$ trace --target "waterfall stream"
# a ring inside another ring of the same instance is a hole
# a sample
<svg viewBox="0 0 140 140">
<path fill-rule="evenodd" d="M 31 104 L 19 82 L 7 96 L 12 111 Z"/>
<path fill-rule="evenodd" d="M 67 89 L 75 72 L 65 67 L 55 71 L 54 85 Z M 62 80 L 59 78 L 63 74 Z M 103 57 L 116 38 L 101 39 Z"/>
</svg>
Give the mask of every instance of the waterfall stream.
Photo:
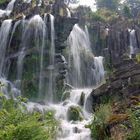
<svg viewBox="0 0 140 140">
<path fill-rule="evenodd" d="M 80 87 L 78 88 L 85 87 L 91 87 L 100 83 L 104 80 L 104 75 L 103 58 L 101 57 L 94 57 L 90 44 L 90 42 L 88 30 L 86 26 L 84 31 L 77 23 L 73 28 L 73 29 L 68 39 L 69 47 L 69 51 L 68 49 L 69 55 L 68 57 L 69 61 L 69 70 L 70 68 L 68 75 L 68 83 L 75 87 Z M 99 75 L 101 74 L 102 76 Z"/>
<path fill-rule="evenodd" d="M 7 6 L 8 7 L 4 10 L 0 9 L 0 18 L 5 16 L 9 16 L 12 12 L 14 7 L 14 5 L 16 1 L 17 0 L 11 0 Z"/>
<path fill-rule="evenodd" d="M 10 19 L 8 20 L 4 20 L 1 26 L 0 31 L 0 40 L 1 38 L 0 45 L 0 76 L 2 76 L 2 72 L 4 64 L 5 58 L 6 49 L 8 42 L 7 44 L 8 41 L 11 28 L 12 24 L 12 20 Z"/>
<path fill-rule="evenodd" d="M 92 116 L 86 109 L 86 103 L 87 99 L 91 92 L 94 87 L 100 85 L 104 80 L 104 76 L 103 57 L 99 56 L 98 58 L 94 56 L 91 48 L 89 35 L 87 26 L 83 29 L 77 24 L 74 26 L 68 39 L 68 46 L 69 55 L 66 56 L 68 61 L 69 67 L 67 78 L 67 83 L 72 85 L 75 88 L 64 92 L 62 98 L 61 102 L 57 103 L 57 104 L 53 102 L 53 97 L 55 90 L 55 33 L 54 16 L 49 14 L 50 22 L 50 43 L 47 34 L 49 31 L 47 27 L 48 26 L 47 15 L 45 15 L 44 20 L 41 16 L 37 15 L 34 16 L 28 20 L 23 19 L 23 22 L 19 21 L 16 22 L 12 31 L 11 29 L 12 25 L 12 20 L 7 20 L 3 21 L 0 31 L 0 36 L 1 40 L 0 45 L 0 73 L 1 77 L 0 82 L 4 84 L 1 90 L 6 96 L 9 92 L 8 90 L 10 85 L 11 91 L 15 97 L 21 94 L 20 92 L 22 88 L 21 89 L 22 81 L 24 76 L 27 72 L 26 58 L 29 50 L 35 52 L 37 54 L 35 67 L 33 67 L 33 77 L 32 81 L 37 81 L 38 85 L 38 100 L 44 101 L 46 105 L 42 105 L 38 103 L 33 102 L 29 102 L 26 104 L 28 111 L 32 111 L 37 108 L 41 111 L 49 110 L 53 110 L 56 112 L 55 116 L 60 122 L 60 126 L 57 138 L 57 140 L 91 140 L 90 134 L 90 130 L 85 127 L 91 120 Z M 19 83 L 16 89 L 14 84 L 10 82 L 2 77 L 6 50 L 7 47 L 10 47 L 12 40 L 14 34 L 17 27 L 22 22 L 22 33 L 21 38 L 20 47 L 17 54 L 16 67 L 17 65 L 16 79 Z M 76 119 L 74 119 L 75 115 L 72 115 L 73 110 L 76 110 L 78 115 Z M 48 73 L 47 74 L 43 71 L 46 70 L 46 68 Z M 11 37 L 9 36 L 11 31 Z M 29 54 L 28 57 L 32 57 Z M 47 58 L 47 53 L 49 54 Z M 48 63 L 45 61 L 48 60 Z M 62 57 L 64 60 L 66 59 Z"/>
<path fill-rule="evenodd" d="M 129 34 L 130 46 L 129 44 L 130 52 L 130 57 L 131 59 L 132 55 L 136 54 L 137 45 L 136 36 L 136 31 L 133 29 L 129 29 L 128 32 L 129 30 Z"/>
</svg>

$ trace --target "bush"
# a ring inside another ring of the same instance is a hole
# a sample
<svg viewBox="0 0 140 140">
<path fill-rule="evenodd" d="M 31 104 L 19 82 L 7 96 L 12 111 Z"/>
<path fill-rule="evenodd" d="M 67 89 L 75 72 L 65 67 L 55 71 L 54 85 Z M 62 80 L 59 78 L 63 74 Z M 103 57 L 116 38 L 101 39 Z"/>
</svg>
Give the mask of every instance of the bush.
<svg viewBox="0 0 140 140">
<path fill-rule="evenodd" d="M 6 3 L 10 1 L 11 0 L 0 0 L 0 5 Z"/>
<path fill-rule="evenodd" d="M 136 57 L 137 62 L 140 63 L 140 54 L 137 54 Z"/>
<path fill-rule="evenodd" d="M 108 121 L 110 116 L 111 116 L 112 112 L 111 114 L 111 105 L 109 104 L 104 104 L 106 105 L 101 105 L 97 111 L 95 112 L 94 117 L 91 124 L 88 126 L 91 130 L 91 135 L 93 139 L 100 140 L 104 140 L 108 139 L 107 128 Z"/>
<path fill-rule="evenodd" d="M 51 140 L 55 139 L 58 123 L 54 118 L 54 113 L 50 111 L 49 111 L 44 114 L 42 114 L 38 112 L 28 113 L 26 110 L 26 109 L 19 100 L 14 101 L 13 99 L 6 99 L 6 98 L 1 96 L 0 101 L 1 106 L 0 109 L 0 140 Z"/>
<path fill-rule="evenodd" d="M 127 138 L 127 140 L 140 140 L 140 111 L 138 110 L 136 111 L 130 111 L 130 119 L 131 129 L 132 129 L 130 133 L 128 133 Z"/>
<path fill-rule="evenodd" d="M 114 12 L 104 8 L 104 9 L 97 10 L 96 12 L 92 12 L 90 15 L 91 19 L 94 21 L 98 21 L 108 23 L 109 22 L 113 22 L 117 21 L 119 17 L 117 13 Z"/>
</svg>

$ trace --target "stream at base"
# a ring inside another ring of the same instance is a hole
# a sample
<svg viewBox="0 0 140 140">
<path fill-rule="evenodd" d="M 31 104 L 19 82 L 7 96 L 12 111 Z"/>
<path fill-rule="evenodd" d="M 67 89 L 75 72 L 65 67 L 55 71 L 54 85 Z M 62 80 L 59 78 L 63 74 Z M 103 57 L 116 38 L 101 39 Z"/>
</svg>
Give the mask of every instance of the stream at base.
<svg viewBox="0 0 140 140">
<path fill-rule="evenodd" d="M 27 105 L 28 111 L 38 110 L 43 112 L 49 110 L 54 110 L 56 119 L 59 120 L 60 124 L 60 127 L 58 133 L 57 140 L 91 140 L 90 133 L 90 129 L 84 127 L 90 123 L 92 116 L 91 114 L 87 112 L 85 108 L 86 102 L 86 100 L 89 94 L 91 93 L 92 89 L 74 89 L 72 90 L 71 90 L 69 98 L 62 102 L 58 104 L 55 104 L 43 105 L 31 102 L 30 101 Z M 69 120 L 69 110 L 71 107 L 75 108 L 79 108 L 80 112 L 80 115 L 82 118 L 81 122 L 80 120 L 77 121 Z M 80 105 L 80 100 L 83 93 L 84 95 L 84 100 L 82 105 Z"/>
</svg>

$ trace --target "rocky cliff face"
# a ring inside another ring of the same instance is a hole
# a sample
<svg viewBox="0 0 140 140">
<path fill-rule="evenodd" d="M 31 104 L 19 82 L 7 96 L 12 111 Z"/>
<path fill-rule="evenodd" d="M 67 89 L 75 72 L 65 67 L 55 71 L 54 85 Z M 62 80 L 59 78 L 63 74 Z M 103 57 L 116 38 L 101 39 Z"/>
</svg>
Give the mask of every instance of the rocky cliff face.
<svg viewBox="0 0 140 140">
<path fill-rule="evenodd" d="M 43 0 L 40 6 L 37 1 L 32 1 L 29 3 L 20 0 L 16 0 L 14 4 L 14 7 L 10 15 L 4 15 L 0 18 L 1 24 L 4 20 L 8 19 L 12 19 L 12 26 L 9 37 L 9 46 L 7 43 L 7 50 L 5 56 L 5 67 L 3 70 L 8 79 L 12 81 L 14 81 L 17 77 L 17 64 L 22 51 L 22 47 L 24 43 L 27 46 L 25 50 L 25 55 L 23 65 L 23 72 L 22 87 L 21 87 L 23 94 L 29 97 L 34 96 L 36 96 L 37 90 L 38 87 L 36 86 L 38 82 L 39 76 L 39 72 L 40 71 L 36 70 L 38 74 L 36 75 L 33 69 L 38 65 L 39 65 L 40 58 L 39 53 L 40 55 L 40 50 L 39 50 L 35 47 L 36 45 L 34 41 L 30 42 L 30 44 L 25 43 L 28 40 L 23 40 L 23 32 L 27 29 L 23 26 L 25 22 L 26 25 L 26 21 L 31 19 L 33 16 L 38 15 L 44 19 L 46 24 L 47 29 L 47 38 L 45 41 L 47 45 L 47 46 L 43 53 L 44 53 L 45 67 L 43 70 L 43 78 L 44 76 L 47 80 L 49 76 L 49 57 L 51 42 L 51 23 L 50 14 L 54 14 L 54 26 L 55 34 L 54 38 L 55 54 L 55 66 L 54 66 L 56 78 L 56 87 L 58 92 L 62 93 L 62 91 L 61 91 L 64 86 L 64 81 L 67 70 L 66 71 L 67 65 L 63 55 L 63 51 L 66 47 L 67 45 L 65 42 L 70 33 L 72 29 L 74 24 L 78 22 L 79 21 L 75 18 L 68 17 L 68 14 L 66 9 L 67 7 L 64 3 L 56 1 L 54 3 Z M 31 25 L 33 26 L 29 33 L 31 39 L 32 38 L 33 39 L 35 35 L 35 32 L 33 32 L 35 25 Z M 0 6 L 5 7 L 4 6 L 5 3 Z M 10 71 L 10 73 L 7 72 Z"/>
<path fill-rule="evenodd" d="M 140 45 L 139 47 L 140 42 L 140 38 L 139 36 L 140 32 L 139 23 L 136 21 L 129 21 L 125 20 L 127 21 L 117 21 L 119 22 L 112 25 L 100 23 L 95 22 L 95 23 L 89 26 L 90 30 L 89 30 L 90 32 L 92 44 L 93 51 L 94 51 L 96 55 L 102 55 L 105 57 L 106 63 L 110 63 L 112 66 L 117 64 L 121 62 L 123 59 L 128 58 L 129 58 L 130 54 L 130 46 L 131 41 L 130 36 L 131 36 L 129 30 L 135 29 L 135 44 L 134 46 L 136 51 L 135 52 L 134 56 L 140 52 Z"/>
</svg>

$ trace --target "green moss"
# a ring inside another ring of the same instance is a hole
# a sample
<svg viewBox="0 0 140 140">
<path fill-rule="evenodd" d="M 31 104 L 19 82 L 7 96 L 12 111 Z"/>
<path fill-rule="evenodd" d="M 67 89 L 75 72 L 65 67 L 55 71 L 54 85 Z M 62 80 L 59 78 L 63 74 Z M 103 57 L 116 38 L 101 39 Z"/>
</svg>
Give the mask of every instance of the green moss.
<svg viewBox="0 0 140 140">
<path fill-rule="evenodd" d="M 62 101 L 64 101 L 70 98 L 70 92 L 68 91 L 66 92 L 64 92 L 62 97 Z"/>
<path fill-rule="evenodd" d="M 68 120 L 71 121 L 71 120 L 76 121 L 81 120 L 79 121 L 83 120 L 81 109 L 77 106 L 78 107 L 74 106 L 71 106 L 68 110 Z"/>
</svg>

